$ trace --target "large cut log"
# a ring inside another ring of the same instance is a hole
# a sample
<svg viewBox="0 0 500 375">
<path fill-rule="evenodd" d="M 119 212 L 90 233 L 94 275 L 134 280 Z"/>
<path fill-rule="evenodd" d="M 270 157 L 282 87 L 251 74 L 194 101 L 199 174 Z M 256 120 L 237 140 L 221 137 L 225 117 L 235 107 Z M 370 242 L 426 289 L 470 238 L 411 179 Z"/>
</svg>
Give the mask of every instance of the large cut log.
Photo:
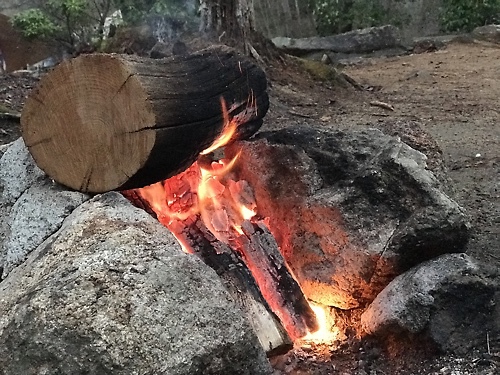
<svg viewBox="0 0 500 375">
<path fill-rule="evenodd" d="M 273 38 L 272 41 L 276 47 L 294 55 L 303 56 L 309 53 L 317 51 L 330 51 L 334 53 L 368 53 L 379 50 L 401 47 L 401 42 L 400 31 L 396 26 L 389 25 L 382 26 L 350 31 L 345 33 L 328 36 L 320 37 L 296 38 L 280 37 Z"/>
<path fill-rule="evenodd" d="M 223 106 L 227 107 L 230 117 L 236 117 L 240 126 L 238 136 L 249 136 L 258 129 L 268 108 L 265 74 L 260 68 L 227 48 L 217 47 L 189 55 L 157 60 L 125 55 L 92 54 L 65 61 L 43 78 L 27 100 L 21 119 L 23 138 L 38 166 L 59 183 L 83 192 L 101 192 L 142 187 L 167 178 L 187 168 L 221 133 L 224 123 Z"/>
</svg>

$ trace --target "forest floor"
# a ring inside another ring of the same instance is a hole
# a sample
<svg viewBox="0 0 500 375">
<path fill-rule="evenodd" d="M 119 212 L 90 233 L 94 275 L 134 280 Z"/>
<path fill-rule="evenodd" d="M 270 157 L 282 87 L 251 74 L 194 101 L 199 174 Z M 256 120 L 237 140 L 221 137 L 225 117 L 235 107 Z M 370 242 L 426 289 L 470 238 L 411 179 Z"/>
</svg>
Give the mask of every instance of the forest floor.
<svg viewBox="0 0 500 375">
<path fill-rule="evenodd" d="M 480 260 L 500 266 L 500 50 L 500 46 L 481 43 L 464 44 L 451 44 L 435 52 L 395 57 L 364 59 L 354 64 L 345 66 L 342 70 L 361 84 L 361 90 L 353 87 L 341 88 L 331 82 L 316 80 L 295 66 L 269 66 L 271 106 L 262 130 L 306 124 L 337 129 L 360 129 L 364 127 L 375 127 L 391 134 L 396 134 L 429 157 L 429 166 L 449 185 L 449 194 L 467 210 L 473 225 L 473 233 L 466 252 Z M 416 348 L 401 355 L 390 356 L 368 342 L 339 347 L 303 348 L 273 361 L 277 374 L 303 375 L 338 374 L 344 375 L 477 374 L 492 375 L 500 372 L 500 338 L 496 338 L 493 354 L 487 354 L 485 337 L 485 346 L 464 357 L 431 354 L 424 348 Z M 38 80 L 30 76 L 12 75 L 0 76 L 0 113 L 6 110 L 21 111 L 26 96 Z M 20 135 L 18 122 L 0 118 L 0 145 L 13 140 Z M 373 104 L 374 100 L 392 105 L 393 111 Z"/>
</svg>

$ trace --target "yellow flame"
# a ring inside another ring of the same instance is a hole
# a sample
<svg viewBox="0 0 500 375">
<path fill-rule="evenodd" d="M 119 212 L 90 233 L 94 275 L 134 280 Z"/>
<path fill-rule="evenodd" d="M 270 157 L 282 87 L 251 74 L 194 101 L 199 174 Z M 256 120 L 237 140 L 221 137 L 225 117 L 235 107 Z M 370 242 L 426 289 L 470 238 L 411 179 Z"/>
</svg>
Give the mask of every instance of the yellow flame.
<svg viewBox="0 0 500 375">
<path fill-rule="evenodd" d="M 252 209 L 242 205 L 240 207 L 240 213 L 244 220 L 249 220 L 253 218 L 256 214 L 256 213 L 255 209 Z"/>
<path fill-rule="evenodd" d="M 314 313 L 315 313 L 319 328 L 317 331 L 308 334 L 300 340 L 313 342 L 318 343 L 328 343 L 332 342 L 336 340 L 339 334 L 339 330 L 333 326 L 333 319 L 329 315 L 326 307 L 316 304 L 310 301 L 309 304 Z"/>
<path fill-rule="evenodd" d="M 214 141 L 210 147 L 204 150 L 199 154 L 206 155 L 214 151 L 219 148 L 225 146 L 229 142 L 236 131 L 239 124 L 235 119 L 231 119 L 229 114 L 225 100 L 221 96 L 221 102 L 223 117 L 223 130 L 220 136 Z"/>
</svg>

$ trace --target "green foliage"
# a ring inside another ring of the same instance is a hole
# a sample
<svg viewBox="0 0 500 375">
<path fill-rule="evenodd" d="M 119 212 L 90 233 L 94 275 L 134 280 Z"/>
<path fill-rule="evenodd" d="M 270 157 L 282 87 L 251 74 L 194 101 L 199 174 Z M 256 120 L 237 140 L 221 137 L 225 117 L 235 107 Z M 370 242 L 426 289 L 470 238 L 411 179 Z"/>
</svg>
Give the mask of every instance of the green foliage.
<svg viewBox="0 0 500 375">
<path fill-rule="evenodd" d="M 389 23 L 395 23 L 380 4 L 380 2 L 375 0 L 309 0 L 311 5 L 317 26 L 317 30 L 320 35 L 329 35 L 372 26 L 378 26 Z"/>
<path fill-rule="evenodd" d="M 193 19 L 195 2 L 182 0 L 55 0 L 47 0 L 40 8 L 27 10 L 18 14 L 13 17 L 13 25 L 21 31 L 26 38 L 41 38 L 55 41 L 64 46 L 67 51 L 71 53 L 84 49 L 100 49 L 103 45 L 105 20 L 114 10 L 121 10 L 124 20 L 129 24 L 135 25 L 145 23 L 149 17 L 166 17 L 176 21 L 181 24 Z"/>
<path fill-rule="evenodd" d="M 88 3 L 87 1 L 83 0 L 50 0 L 46 2 L 49 7 L 54 11 L 61 11 L 62 14 L 69 15 L 72 17 L 82 17 L 85 13 Z"/>
<path fill-rule="evenodd" d="M 185 0 L 115 0 L 116 5 L 122 12 L 125 21 L 129 24 L 139 24 L 149 17 L 154 16 L 158 16 L 174 18 L 180 21 L 185 21 L 191 19 L 193 15 L 189 8 Z"/>
<path fill-rule="evenodd" d="M 58 27 L 44 12 L 39 9 L 30 9 L 14 15 L 12 22 L 15 27 L 21 30 L 22 33 L 26 38 L 31 39 L 40 37 L 45 38 L 52 37 L 58 31 Z"/>
<path fill-rule="evenodd" d="M 55 41 L 64 46 L 69 53 L 77 51 L 82 48 L 94 47 L 98 47 L 103 37 L 102 32 L 105 19 L 110 13 L 113 0 L 95 0 L 91 1 L 83 0 L 47 0 L 40 8 L 30 9 L 14 16 L 12 22 L 14 26 L 21 30 L 24 36 L 30 38 L 40 38 Z"/>
<path fill-rule="evenodd" d="M 441 21 L 442 26 L 445 31 L 464 31 L 468 32 L 473 30 L 475 27 L 484 25 L 498 23 L 500 20 L 500 0 L 442 0 Z"/>
</svg>

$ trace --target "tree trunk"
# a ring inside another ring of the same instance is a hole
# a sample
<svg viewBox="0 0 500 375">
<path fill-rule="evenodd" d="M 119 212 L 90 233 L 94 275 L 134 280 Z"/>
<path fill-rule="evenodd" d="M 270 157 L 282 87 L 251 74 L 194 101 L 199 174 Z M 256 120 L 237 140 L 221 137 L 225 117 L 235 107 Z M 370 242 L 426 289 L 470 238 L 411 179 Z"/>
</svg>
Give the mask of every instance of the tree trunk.
<svg viewBox="0 0 500 375">
<path fill-rule="evenodd" d="M 224 125 L 221 100 L 226 102 L 230 117 L 238 117 L 239 129 L 247 136 L 257 131 L 268 108 L 268 97 L 266 91 L 266 77 L 262 70 L 228 48 L 206 50 L 188 56 L 157 60 L 121 55 L 85 55 L 64 62 L 42 79 L 38 87 L 28 98 L 21 117 L 21 123 L 23 138 L 38 166 L 57 182 L 83 192 L 95 193 L 141 187 L 163 180 L 187 168 L 221 133 Z"/>
<path fill-rule="evenodd" d="M 254 7 L 253 0 L 200 0 L 201 6 L 201 22 L 200 29 L 204 34 L 210 38 L 215 38 L 220 42 L 234 47 L 257 60 L 262 66 L 266 65 L 266 60 L 281 60 L 280 52 L 274 47 L 271 41 L 267 39 L 255 30 L 254 13 Z"/>
<path fill-rule="evenodd" d="M 254 17 L 253 0 L 201 0 L 201 22 L 200 31 L 211 36 L 216 36 L 220 38 L 226 37 L 232 40 L 245 40 L 249 32 L 254 30 Z"/>
</svg>

